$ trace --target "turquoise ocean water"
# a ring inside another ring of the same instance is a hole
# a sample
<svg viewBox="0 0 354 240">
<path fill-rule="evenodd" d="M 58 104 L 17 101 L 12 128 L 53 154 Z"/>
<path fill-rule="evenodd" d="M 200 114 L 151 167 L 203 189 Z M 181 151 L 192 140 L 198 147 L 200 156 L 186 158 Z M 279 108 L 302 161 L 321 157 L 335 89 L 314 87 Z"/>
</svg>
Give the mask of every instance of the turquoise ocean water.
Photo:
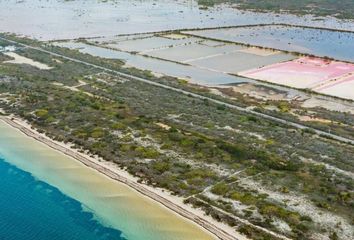
<svg viewBox="0 0 354 240">
<path fill-rule="evenodd" d="M 104 175 L 61 153 L 52 149 L 47 146 L 28 137 L 4 123 L 0 119 L 0 240 L 109 240 L 210 240 L 215 239 L 212 235 L 153 201 L 123 184 L 112 180 Z"/>
<path fill-rule="evenodd" d="M 109 239 L 121 240 L 126 239 L 120 235 L 123 234 L 118 230 L 104 226 L 100 222 L 96 220 L 93 214 L 83 208 L 81 203 L 63 194 L 56 188 L 44 182 L 38 180 L 29 173 L 22 170 L 8 163 L 0 157 L 0 240 L 88 240 L 111 240 Z"/>
</svg>

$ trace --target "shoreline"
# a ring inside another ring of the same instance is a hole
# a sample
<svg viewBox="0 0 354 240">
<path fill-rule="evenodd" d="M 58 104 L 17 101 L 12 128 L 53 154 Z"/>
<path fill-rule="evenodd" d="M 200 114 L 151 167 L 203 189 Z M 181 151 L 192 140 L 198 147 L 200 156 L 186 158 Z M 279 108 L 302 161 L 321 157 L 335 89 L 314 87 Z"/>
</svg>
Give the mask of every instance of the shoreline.
<svg viewBox="0 0 354 240">
<path fill-rule="evenodd" d="M 226 240 L 245 240 L 248 238 L 240 234 L 233 228 L 218 222 L 205 214 L 202 210 L 196 209 L 188 205 L 183 203 L 183 199 L 177 196 L 173 196 L 166 191 L 137 182 L 137 178 L 123 170 L 119 169 L 114 163 L 106 161 L 97 157 L 94 158 L 79 152 L 75 149 L 71 148 L 70 145 L 55 141 L 31 128 L 32 126 L 23 120 L 21 119 L 0 115 L 0 119 L 6 124 L 33 139 L 79 162 L 88 167 L 97 171 L 107 177 L 131 188 L 144 196 L 168 209 L 179 216 L 195 224 L 204 231 L 215 237 L 215 239 Z"/>
</svg>

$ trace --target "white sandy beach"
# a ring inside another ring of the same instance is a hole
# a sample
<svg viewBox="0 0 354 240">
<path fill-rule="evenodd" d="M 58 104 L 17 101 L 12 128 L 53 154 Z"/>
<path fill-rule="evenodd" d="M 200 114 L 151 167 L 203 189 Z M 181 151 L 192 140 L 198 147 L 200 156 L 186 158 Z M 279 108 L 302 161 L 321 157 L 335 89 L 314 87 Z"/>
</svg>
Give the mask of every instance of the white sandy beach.
<svg viewBox="0 0 354 240">
<path fill-rule="evenodd" d="M 86 154 L 80 153 L 77 149 L 73 149 L 71 145 L 60 142 L 54 141 L 46 136 L 32 129 L 31 125 L 20 119 L 7 117 L 0 117 L 0 119 L 28 136 L 33 138 L 38 141 L 76 160 L 89 167 L 94 169 L 110 178 L 118 181 L 134 189 L 134 190 L 155 201 L 165 208 L 167 208 L 176 214 L 185 218 L 197 225 L 209 233 L 215 236 L 209 239 L 216 239 L 233 240 L 237 239 L 242 240 L 246 240 L 246 237 L 236 232 L 235 229 L 217 221 L 206 215 L 202 210 L 196 209 L 189 205 L 183 204 L 183 198 L 172 195 L 165 190 L 156 188 L 137 182 L 138 179 L 134 177 L 125 171 L 119 168 L 116 164 L 109 162 L 97 157 L 91 157 Z"/>
</svg>

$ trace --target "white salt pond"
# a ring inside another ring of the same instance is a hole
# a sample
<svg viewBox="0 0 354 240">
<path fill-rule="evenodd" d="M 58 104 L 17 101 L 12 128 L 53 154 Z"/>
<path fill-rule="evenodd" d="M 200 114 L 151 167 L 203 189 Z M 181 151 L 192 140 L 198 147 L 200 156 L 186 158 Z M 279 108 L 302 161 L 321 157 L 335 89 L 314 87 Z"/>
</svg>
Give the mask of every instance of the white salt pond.
<svg viewBox="0 0 354 240">
<path fill-rule="evenodd" d="M 273 55 L 265 56 L 260 55 L 241 50 L 242 51 L 233 52 L 209 58 L 197 60 L 189 63 L 194 65 L 222 72 L 232 73 L 237 74 L 241 71 L 248 70 L 254 68 L 258 68 L 272 64 L 286 61 L 295 59 L 296 56 L 279 52 Z"/>
<path fill-rule="evenodd" d="M 161 58 L 165 59 L 179 62 L 190 63 L 191 61 L 209 57 L 214 56 L 221 55 L 242 49 L 240 45 L 221 44 L 215 47 L 204 44 L 204 41 L 187 45 L 177 46 L 148 52 L 147 54 L 150 56 Z"/>
<path fill-rule="evenodd" d="M 196 42 L 197 41 L 201 39 L 195 38 L 171 39 L 169 38 L 156 36 L 157 37 L 153 37 L 124 41 L 120 41 L 117 43 L 111 43 L 107 46 L 117 49 L 130 52 L 142 52 L 151 51 L 155 49 L 168 48 L 169 46 L 176 45 L 184 45 Z"/>
</svg>

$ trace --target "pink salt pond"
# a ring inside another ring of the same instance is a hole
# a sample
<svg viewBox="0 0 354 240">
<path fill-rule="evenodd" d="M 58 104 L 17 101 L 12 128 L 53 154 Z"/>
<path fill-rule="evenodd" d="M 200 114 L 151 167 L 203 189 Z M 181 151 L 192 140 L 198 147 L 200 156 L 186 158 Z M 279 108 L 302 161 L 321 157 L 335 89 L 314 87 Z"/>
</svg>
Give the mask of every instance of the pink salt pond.
<svg viewBox="0 0 354 240">
<path fill-rule="evenodd" d="M 354 100 L 354 73 L 343 76 L 335 81 L 331 81 L 318 87 L 313 89 L 315 91 L 323 94 L 344 98 Z"/>
<path fill-rule="evenodd" d="M 340 80 L 346 76 L 350 76 L 350 74 L 354 72 L 354 64 L 328 60 L 320 58 L 304 57 L 292 61 L 284 62 L 271 65 L 251 70 L 241 72 L 239 75 L 251 78 L 288 86 L 303 89 L 315 89 L 327 84 L 330 82 L 334 83 L 337 79 Z"/>
</svg>

